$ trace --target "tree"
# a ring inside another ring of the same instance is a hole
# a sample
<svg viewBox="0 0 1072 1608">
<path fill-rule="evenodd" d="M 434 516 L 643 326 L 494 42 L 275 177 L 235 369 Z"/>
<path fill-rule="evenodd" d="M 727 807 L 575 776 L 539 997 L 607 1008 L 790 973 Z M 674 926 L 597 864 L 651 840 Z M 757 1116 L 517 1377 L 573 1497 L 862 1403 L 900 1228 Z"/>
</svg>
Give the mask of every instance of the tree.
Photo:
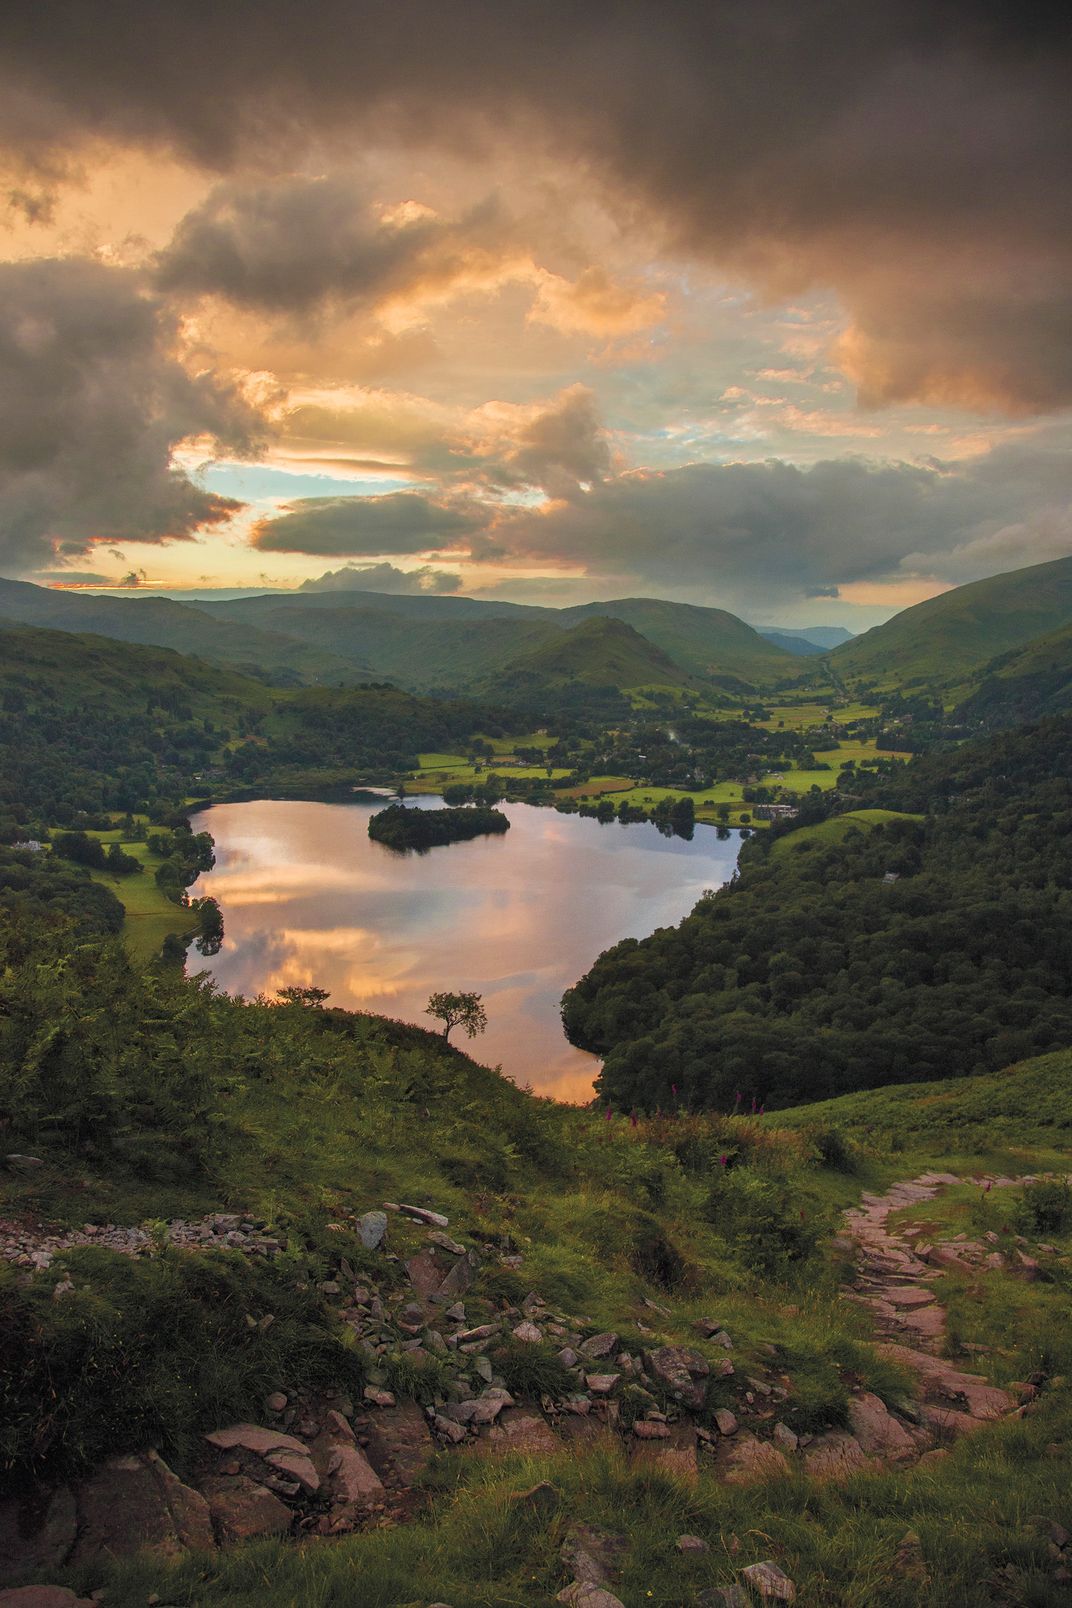
<svg viewBox="0 0 1072 1608">
<path fill-rule="evenodd" d="M 443 1037 L 449 1040 L 449 1034 L 454 1027 L 461 1026 L 471 1039 L 486 1029 L 487 1017 L 480 994 L 473 992 L 437 992 L 430 996 L 425 1013 L 444 1022 Z"/>
<path fill-rule="evenodd" d="M 329 996 L 329 991 L 313 986 L 302 986 L 292 985 L 276 990 L 280 1003 L 313 1009 L 320 1008 Z"/>
</svg>

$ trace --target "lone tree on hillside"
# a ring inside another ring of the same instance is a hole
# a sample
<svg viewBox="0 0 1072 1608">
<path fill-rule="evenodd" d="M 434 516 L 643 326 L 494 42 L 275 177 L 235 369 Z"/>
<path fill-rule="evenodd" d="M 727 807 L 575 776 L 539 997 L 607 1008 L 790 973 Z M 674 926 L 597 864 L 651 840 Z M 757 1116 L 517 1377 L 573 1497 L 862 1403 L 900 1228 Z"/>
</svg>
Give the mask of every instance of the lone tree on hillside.
<svg viewBox="0 0 1072 1608">
<path fill-rule="evenodd" d="M 460 1025 L 471 1039 L 486 1029 L 487 1017 L 480 994 L 473 992 L 437 992 L 430 996 L 425 1013 L 444 1022 L 443 1037 L 448 1040 L 452 1029 Z"/>
</svg>

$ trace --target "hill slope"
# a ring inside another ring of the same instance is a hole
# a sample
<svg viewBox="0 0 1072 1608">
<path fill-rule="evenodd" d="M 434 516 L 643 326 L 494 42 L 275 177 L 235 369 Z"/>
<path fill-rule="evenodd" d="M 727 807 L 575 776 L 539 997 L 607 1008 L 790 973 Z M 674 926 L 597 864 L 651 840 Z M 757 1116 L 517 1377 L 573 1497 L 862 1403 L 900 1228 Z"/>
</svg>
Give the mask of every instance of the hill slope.
<svg viewBox="0 0 1072 1608">
<path fill-rule="evenodd" d="M 367 678 L 367 667 L 336 656 L 314 643 L 307 643 L 240 621 L 229 623 L 226 630 L 201 607 L 164 598 L 146 597 L 113 598 L 62 591 L 0 578 L 0 618 L 16 623 L 85 634 L 90 633 L 122 641 L 160 647 L 231 665 L 237 670 L 284 683 L 356 681 Z"/>
<path fill-rule="evenodd" d="M 682 688 L 696 680 L 677 665 L 671 657 L 624 620 L 599 616 L 584 620 L 567 631 L 554 633 L 547 641 L 511 662 L 498 680 L 505 689 L 535 689 L 546 690 L 578 684 L 594 688 L 612 687 L 619 690 L 655 684 Z"/>
<path fill-rule="evenodd" d="M 992 729 L 1016 725 L 1048 715 L 1068 713 L 1072 708 L 1072 628 L 1071 624 L 1030 643 L 1025 648 L 999 657 L 986 667 L 976 691 L 956 710 L 957 719 L 969 723 L 978 722 Z"/>
<path fill-rule="evenodd" d="M 976 581 L 911 607 L 829 654 L 828 667 L 848 683 L 872 681 L 880 685 L 957 687 L 974 678 L 996 655 L 1011 651 L 1072 622 L 1072 558 L 1065 558 Z"/>
<path fill-rule="evenodd" d="M 565 624 L 593 617 L 608 617 L 626 622 L 691 674 L 718 681 L 727 680 L 759 686 L 795 677 L 802 671 L 793 654 L 766 640 L 742 620 L 725 610 L 656 599 L 637 598 L 592 603 L 560 611 Z"/>
</svg>

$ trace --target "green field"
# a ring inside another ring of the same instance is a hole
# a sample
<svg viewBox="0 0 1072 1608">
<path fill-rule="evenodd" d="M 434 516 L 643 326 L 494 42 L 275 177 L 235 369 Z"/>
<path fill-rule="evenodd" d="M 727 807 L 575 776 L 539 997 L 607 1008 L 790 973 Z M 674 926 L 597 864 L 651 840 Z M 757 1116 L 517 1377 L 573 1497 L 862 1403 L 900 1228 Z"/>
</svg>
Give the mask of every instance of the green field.
<svg viewBox="0 0 1072 1608">
<path fill-rule="evenodd" d="M 105 843 L 118 842 L 124 852 L 139 860 L 144 867 L 143 872 L 118 875 L 98 870 L 90 871 L 93 879 L 105 885 L 123 904 L 126 914 L 122 937 L 136 961 L 149 961 L 157 956 L 166 937 L 173 932 L 185 936 L 197 932 L 197 922 L 188 910 L 169 901 L 157 886 L 154 873 L 161 862 L 160 857 L 151 854 L 146 844 L 128 840 L 119 829 L 111 831 L 91 833 Z"/>
</svg>

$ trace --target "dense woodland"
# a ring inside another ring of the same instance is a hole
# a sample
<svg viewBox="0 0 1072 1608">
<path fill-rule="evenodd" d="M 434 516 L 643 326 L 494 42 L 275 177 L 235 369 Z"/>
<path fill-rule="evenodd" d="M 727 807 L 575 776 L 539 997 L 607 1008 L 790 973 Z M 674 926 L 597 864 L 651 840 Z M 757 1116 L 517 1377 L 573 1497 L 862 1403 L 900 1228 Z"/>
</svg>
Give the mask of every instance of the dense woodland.
<svg viewBox="0 0 1072 1608">
<path fill-rule="evenodd" d="M 572 1041 L 605 1057 L 600 1089 L 615 1105 L 653 1109 L 680 1100 L 692 1106 L 732 1109 L 738 1102 L 783 1105 L 881 1084 L 989 1070 L 1072 1040 L 1072 722 L 1066 718 L 927 758 L 887 778 L 867 779 L 867 804 L 920 816 L 856 824 L 835 817 L 806 829 L 751 840 L 734 885 L 704 898 L 688 919 L 641 942 L 627 940 L 605 953 L 564 1000 L 564 1022 Z"/>
</svg>

